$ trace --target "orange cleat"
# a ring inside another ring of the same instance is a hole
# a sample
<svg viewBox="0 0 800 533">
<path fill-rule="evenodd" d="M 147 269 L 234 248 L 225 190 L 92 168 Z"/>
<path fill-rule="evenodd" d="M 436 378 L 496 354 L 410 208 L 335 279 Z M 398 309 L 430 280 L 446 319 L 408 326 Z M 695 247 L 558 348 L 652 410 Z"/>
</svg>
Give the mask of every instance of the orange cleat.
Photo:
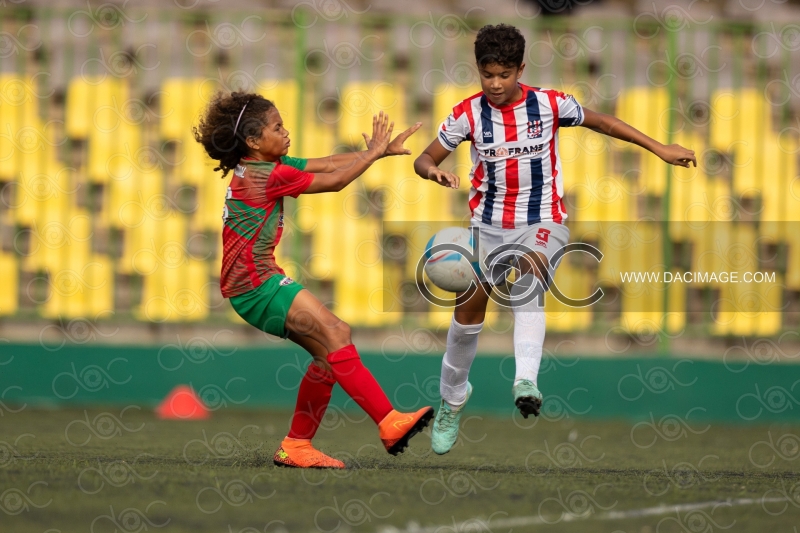
<svg viewBox="0 0 800 533">
<path fill-rule="evenodd" d="M 343 462 L 333 458 L 314 448 L 309 440 L 293 439 L 285 438 L 273 457 L 273 461 L 276 466 L 302 468 L 329 468 L 344 469 L 345 465 Z"/>
<path fill-rule="evenodd" d="M 414 413 L 403 413 L 393 410 L 379 423 L 379 431 L 380 437 L 388 453 L 395 455 L 402 452 L 408 445 L 408 441 L 415 435 L 423 430 L 428 424 L 434 416 L 434 410 L 430 407 L 425 407 Z"/>
</svg>

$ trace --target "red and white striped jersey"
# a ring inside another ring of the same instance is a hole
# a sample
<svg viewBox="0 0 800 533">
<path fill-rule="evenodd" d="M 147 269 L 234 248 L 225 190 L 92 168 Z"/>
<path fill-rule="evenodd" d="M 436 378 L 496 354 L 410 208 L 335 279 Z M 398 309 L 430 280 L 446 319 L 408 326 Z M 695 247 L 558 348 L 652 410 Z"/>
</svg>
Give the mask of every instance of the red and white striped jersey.
<svg viewBox="0 0 800 533">
<path fill-rule="evenodd" d="M 472 168 L 470 172 L 471 187 L 469 201 L 472 217 L 492 226 L 514 229 L 545 221 L 563 223 L 567 216 L 563 201 L 564 189 L 558 152 L 558 128 L 581 125 L 584 118 L 583 109 L 573 96 L 554 90 L 520 85 L 523 95 L 518 101 L 498 107 L 491 103 L 482 91 L 458 103 L 440 126 L 438 137 L 443 146 L 452 152 L 464 140 L 471 141 Z"/>
</svg>

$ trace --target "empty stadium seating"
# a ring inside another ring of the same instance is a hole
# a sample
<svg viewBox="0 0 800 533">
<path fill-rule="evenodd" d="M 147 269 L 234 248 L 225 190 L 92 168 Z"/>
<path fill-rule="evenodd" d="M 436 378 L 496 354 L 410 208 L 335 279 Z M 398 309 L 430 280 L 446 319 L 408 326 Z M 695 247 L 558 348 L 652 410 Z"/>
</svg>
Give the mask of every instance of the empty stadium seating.
<svg viewBox="0 0 800 533">
<path fill-rule="evenodd" d="M 3 73 L 0 77 L 0 182 L 14 182 L 12 203 L 1 219 L 20 228 L 30 243 L 26 254 L 0 251 L 0 273 L 16 287 L 20 272 L 48 276 L 48 299 L 39 306 L 40 315 L 51 318 L 105 315 L 114 311 L 115 274 L 142 277 L 141 302 L 133 314 L 143 321 L 199 321 L 209 317 L 210 292 L 220 269 L 220 252 L 202 258 L 189 256 L 187 239 L 199 232 L 219 238 L 222 206 L 229 177 L 221 180 L 190 130 L 217 87 L 209 78 L 169 76 L 156 83 L 159 110 L 132 116 L 130 108 L 145 96 L 130 78 L 76 76 L 66 84 L 63 131 L 48 121 L 27 77 Z M 670 284 L 668 314 L 662 310 L 663 287 L 620 283 L 619 272 L 652 269 L 663 252 L 659 225 L 631 233 L 632 226 L 607 224 L 662 214 L 641 212 L 643 195 L 669 202 L 669 239 L 693 244 L 692 270 L 729 271 L 732 251 L 747 249 L 753 256 L 736 268 L 757 270 L 754 242 L 787 243 L 786 274 L 777 283 L 751 284 L 708 283 L 702 286 L 720 291 L 720 308 L 712 332 L 718 335 L 772 335 L 782 331 L 781 313 L 760 311 L 781 307 L 784 297 L 779 285 L 800 291 L 800 234 L 794 227 L 800 212 L 797 133 L 773 123 L 770 106 L 759 89 L 722 87 L 710 94 L 710 127 L 668 131 L 669 93 L 663 88 L 633 87 L 622 90 L 616 102 L 616 115 L 661 142 L 676 142 L 695 150 L 702 166 L 670 171 L 659 158 L 581 127 L 560 130 L 562 172 L 575 239 L 579 222 L 589 228 L 605 256 L 596 274 L 564 261 L 555 279 L 565 294 L 583 294 L 600 282 L 623 289 L 621 328 L 636 334 L 666 328 L 671 335 L 686 328 L 686 285 Z M 291 276 L 333 282 L 335 312 L 355 326 L 393 325 L 404 317 L 401 312 L 383 313 L 384 299 L 397 295 L 396 287 L 385 287 L 380 246 L 383 223 L 401 223 L 409 249 L 405 262 L 388 265 L 396 278 L 413 279 L 419 254 L 436 227 L 425 222 L 450 221 L 468 212 L 453 191 L 416 177 L 412 157 L 383 158 L 343 192 L 287 199 L 284 241 L 275 254 Z M 320 158 L 347 147 L 363 147 L 362 132 L 371 132 L 373 113 L 386 110 L 396 123 L 396 134 L 417 119 L 407 88 L 399 83 L 376 80 L 342 82 L 332 112 L 310 86 L 301 87 L 296 79 L 263 79 L 255 90 L 276 103 L 295 144 L 291 155 Z M 455 104 L 478 89 L 450 84 L 433 90 L 433 111 L 421 117 L 426 126 L 406 143 L 415 155 L 423 151 Z M 591 310 L 568 310 L 552 297 L 547 299 L 548 331 L 586 331 L 595 319 Z M 94 251 L 95 228 L 112 229 L 122 238 L 120 259 Z M 470 143 L 463 143 L 444 165 L 460 175 L 463 189 L 469 189 Z M 730 175 L 702 164 L 708 149 L 731 155 Z M 756 199 L 758 224 L 733 224 L 743 200 Z M 421 323 L 431 327 L 446 327 L 452 311 L 431 307 Z M 197 206 L 186 211 L 176 204 L 176 189 L 191 187 Z M 16 313 L 18 291 L 6 291 L 0 301 L 0 315 Z M 102 208 L 87 205 L 82 186 L 102 190 Z M 620 168 L 614 154 L 622 150 L 640 155 L 620 160 L 631 168 Z M 487 324 L 498 323 L 500 312 L 487 314 Z M 76 150 L 84 156 L 66 161 L 64 155 Z M 668 173 L 671 177 L 669 199 L 665 199 Z M 298 247 L 310 242 L 310 255 Z"/>
</svg>

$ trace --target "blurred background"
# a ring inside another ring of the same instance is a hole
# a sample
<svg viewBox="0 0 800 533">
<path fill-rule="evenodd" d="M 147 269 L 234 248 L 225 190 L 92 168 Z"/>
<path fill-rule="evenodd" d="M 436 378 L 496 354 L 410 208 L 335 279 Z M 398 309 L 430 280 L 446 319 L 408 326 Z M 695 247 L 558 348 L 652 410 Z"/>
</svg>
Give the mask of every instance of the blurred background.
<svg viewBox="0 0 800 533">
<path fill-rule="evenodd" d="M 592 240 L 607 256 L 601 267 L 565 260 L 555 280 L 567 292 L 588 294 L 600 286 L 612 302 L 604 308 L 572 310 L 548 298 L 547 352 L 610 355 L 652 353 L 768 360 L 795 358 L 800 351 L 800 180 L 798 174 L 800 91 L 800 3 L 795 0 L 653 1 L 415 1 L 309 0 L 304 2 L 182 0 L 151 2 L 3 1 L 0 38 L 0 338 L 13 343 L 85 343 L 164 344 L 193 338 L 216 344 L 269 344 L 279 342 L 242 323 L 219 293 L 221 214 L 226 185 L 193 138 L 191 127 L 214 91 L 249 90 L 275 100 L 291 134 L 293 156 L 314 157 L 363 148 L 361 132 L 370 130 L 372 113 L 385 109 L 396 122 L 396 132 L 420 120 L 425 126 L 407 143 L 416 155 L 432 140 L 437 126 L 459 100 L 480 90 L 473 52 L 476 31 L 487 22 L 516 24 L 527 39 L 523 83 L 571 92 L 583 106 L 617 116 L 664 143 L 679 143 L 696 151 L 698 168 L 671 168 L 647 152 L 581 128 L 561 129 L 561 153 L 569 221 L 576 241 L 581 223 L 625 222 L 648 230 L 649 240 L 614 248 L 612 235 L 602 232 Z M 429 221 L 463 225 L 468 219 L 467 186 L 450 191 L 414 176 L 411 156 L 380 161 L 344 192 L 287 199 L 286 226 L 277 261 L 354 327 L 356 343 L 374 349 L 440 355 L 451 313 L 419 299 L 414 272 Z M 678 272 L 702 268 L 702 250 L 718 250 L 721 269 L 773 272 L 775 281 L 746 288 L 724 283 L 675 284 L 646 297 L 619 280 L 618 271 L 643 265 Z M 479 353 L 511 353 L 511 315 L 495 307 L 489 314 Z M 468 185 L 469 151 L 463 144 L 446 163 Z"/>
</svg>

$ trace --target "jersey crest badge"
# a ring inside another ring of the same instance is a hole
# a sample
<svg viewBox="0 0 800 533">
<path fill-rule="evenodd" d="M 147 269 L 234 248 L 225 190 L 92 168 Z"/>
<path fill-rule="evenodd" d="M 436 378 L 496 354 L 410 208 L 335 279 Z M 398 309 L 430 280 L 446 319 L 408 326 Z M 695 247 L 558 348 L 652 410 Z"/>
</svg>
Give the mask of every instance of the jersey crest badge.
<svg viewBox="0 0 800 533">
<path fill-rule="evenodd" d="M 542 137 L 542 120 L 535 120 L 533 121 L 527 121 L 527 136 L 529 139 L 538 138 Z"/>
</svg>

